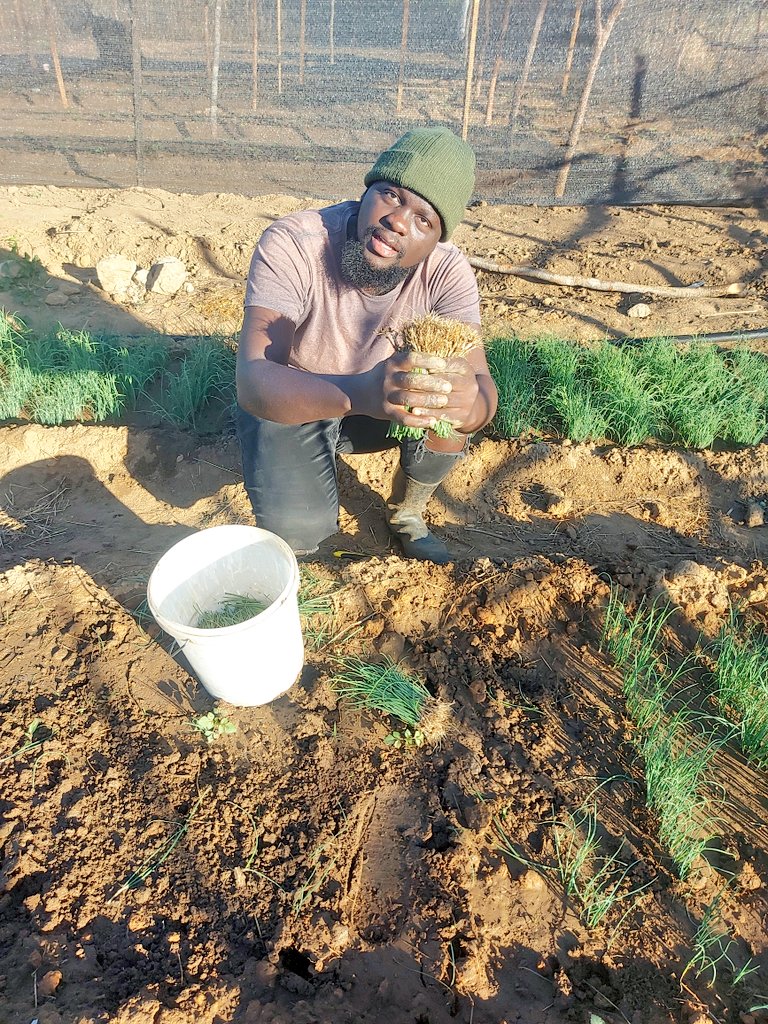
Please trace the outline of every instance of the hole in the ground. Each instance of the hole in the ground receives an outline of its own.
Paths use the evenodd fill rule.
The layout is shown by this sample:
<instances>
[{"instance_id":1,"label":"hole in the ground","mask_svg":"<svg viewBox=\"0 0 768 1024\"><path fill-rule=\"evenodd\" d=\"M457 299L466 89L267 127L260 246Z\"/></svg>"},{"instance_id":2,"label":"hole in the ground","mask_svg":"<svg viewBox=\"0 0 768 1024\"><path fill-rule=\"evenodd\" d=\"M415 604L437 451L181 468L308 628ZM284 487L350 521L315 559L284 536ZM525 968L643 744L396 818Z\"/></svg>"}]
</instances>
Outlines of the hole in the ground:
<instances>
[{"instance_id":1,"label":"hole in the ground","mask_svg":"<svg viewBox=\"0 0 768 1024\"><path fill-rule=\"evenodd\" d=\"M285 970L295 974L306 980L311 980L311 963L308 956L300 951L292 947L288 947L280 952L280 966Z\"/></svg>"}]
</instances>

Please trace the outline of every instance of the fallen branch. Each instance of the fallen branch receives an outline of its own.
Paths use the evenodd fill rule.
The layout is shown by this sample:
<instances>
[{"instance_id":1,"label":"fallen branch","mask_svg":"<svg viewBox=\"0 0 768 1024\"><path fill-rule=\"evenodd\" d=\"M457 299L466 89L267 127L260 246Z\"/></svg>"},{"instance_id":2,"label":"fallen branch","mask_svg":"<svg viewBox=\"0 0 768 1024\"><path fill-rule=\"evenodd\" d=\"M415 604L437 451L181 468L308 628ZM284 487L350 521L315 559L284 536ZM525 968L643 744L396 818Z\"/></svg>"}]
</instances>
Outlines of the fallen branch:
<instances>
[{"instance_id":1,"label":"fallen branch","mask_svg":"<svg viewBox=\"0 0 768 1024\"><path fill-rule=\"evenodd\" d=\"M709 286L692 285L679 287L646 285L635 283L615 281L604 281L597 278L557 274L527 266L500 265L495 262L474 257L469 257L470 264L476 269L516 276L543 283L564 287L583 288L596 291L645 294L671 298L692 298L733 296L740 297L747 293L747 284L743 282L735 282L727 285Z\"/></svg>"}]
</instances>

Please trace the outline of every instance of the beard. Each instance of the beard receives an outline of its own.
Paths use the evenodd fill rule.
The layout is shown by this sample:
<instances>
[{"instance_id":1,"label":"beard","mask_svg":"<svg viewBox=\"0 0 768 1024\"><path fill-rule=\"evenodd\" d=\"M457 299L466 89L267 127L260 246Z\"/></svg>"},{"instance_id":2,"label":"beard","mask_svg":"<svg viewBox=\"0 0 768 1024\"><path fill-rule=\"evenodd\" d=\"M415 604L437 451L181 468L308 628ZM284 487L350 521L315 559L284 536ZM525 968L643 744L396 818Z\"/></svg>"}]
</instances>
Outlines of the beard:
<instances>
[{"instance_id":1,"label":"beard","mask_svg":"<svg viewBox=\"0 0 768 1024\"><path fill-rule=\"evenodd\" d=\"M363 241L359 241L355 238L348 238L342 247L340 267L342 279L348 284L374 295L382 295L392 290L405 280L411 272L411 268L403 268L396 264L385 268L375 268L367 261L365 245L375 229L369 228Z\"/></svg>"}]
</instances>

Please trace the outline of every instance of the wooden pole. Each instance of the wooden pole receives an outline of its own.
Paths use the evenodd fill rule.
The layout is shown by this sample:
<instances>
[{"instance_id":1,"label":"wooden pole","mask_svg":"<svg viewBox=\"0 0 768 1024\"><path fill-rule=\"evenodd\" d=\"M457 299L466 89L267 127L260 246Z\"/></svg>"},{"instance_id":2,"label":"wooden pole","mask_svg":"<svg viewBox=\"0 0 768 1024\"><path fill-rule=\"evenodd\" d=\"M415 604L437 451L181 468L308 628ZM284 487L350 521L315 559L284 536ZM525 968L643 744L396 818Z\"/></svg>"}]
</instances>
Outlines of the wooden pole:
<instances>
[{"instance_id":1,"label":"wooden pole","mask_svg":"<svg viewBox=\"0 0 768 1024\"><path fill-rule=\"evenodd\" d=\"M282 33L282 5L281 0L276 0L276 35L277 57L277 86L278 96L282 96L283 70Z\"/></svg>"},{"instance_id":2,"label":"wooden pole","mask_svg":"<svg viewBox=\"0 0 768 1024\"><path fill-rule=\"evenodd\" d=\"M475 82L474 97L475 101L479 100L481 94L483 81L485 74L485 66L487 62L490 49L491 9L493 0L484 0L483 21L483 32L479 50L478 68Z\"/></svg>"},{"instance_id":3,"label":"wooden pole","mask_svg":"<svg viewBox=\"0 0 768 1024\"><path fill-rule=\"evenodd\" d=\"M334 39L335 29L335 0L330 0L329 38L330 63L335 65Z\"/></svg>"},{"instance_id":4,"label":"wooden pole","mask_svg":"<svg viewBox=\"0 0 768 1024\"><path fill-rule=\"evenodd\" d=\"M258 109L258 79L259 57L259 38L258 15L258 0L253 0L252 5L252 72L251 107L254 112Z\"/></svg>"},{"instance_id":5,"label":"wooden pole","mask_svg":"<svg viewBox=\"0 0 768 1024\"><path fill-rule=\"evenodd\" d=\"M221 16L222 0L215 0L214 9L212 65L210 100L210 111L211 131L214 139L218 136L218 98L220 59L221 36Z\"/></svg>"},{"instance_id":6,"label":"wooden pole","mask_svg":"<svg viewBox=\"0 0 768 1024\"><path fill-rule=\"evenodd\" d=\"M407 47L409 26L409 0L403 0L402 17L402 29L399 73L396 106L396 113L400 114L402 110L404 83L404 73Z\"/></svg>"},{"instance_id":7,"label":"wooden pole","mask_svg":"<svg viewBox=\"0 0 768 1024\"><path fill-rule=\"evenodd\" d=\"M307 0L301 0L300 11L299 46L299 84L304 86L305 80L305 56L306 34L306 16Z\"/></svg>"},{"instance_id":8,"label":"wooden pole","mask_svg":"<svg viewBox=\"0 0 768 1024\"><path fill-rule=\"evenodd\" d=\"M474 70L475 54L479 16L480 0L473 0L470 34L467 58L462 129L462 139L466 141L468 133L472 83Z\"/></svg>"},{"instance_id":9,"label":"wooden pole","mask_svg":"<svg viewBox=\"0 0 768 1024\"><path fill-rule=\"evenodd\" d=\"M30 67L35 71L38 66L36 57L28 29L26 20L20 4L20 0L14 0L13 6L16 23L20 41L27 51ZM759 21L758 23L758 36L759 34Z\"/></svg>"},{"instance_id":10,"label":"wooden pole","mask_svg":"<svg viewBox=\"0 0 768 1024\"><path fill-rule=\"evenodd\" d=\"M204 43L205 51L206 73L208 85L210 86L212 72L211 61L210 19L209 16L209 0L203 0L204 13L203 24Z\"/></svg>"},{"instance_id":11,"label":"wooden pole","mask_svg":"<svg viewBox=\"0 0 768 1024\"><path fill-rule=\"evenodd\" d=\"M497 83L503 60L503 49L510 22L513 0L506 0L498 43L497 54L492 72L488 91L485 122L486 127L492 125L495 94Z\"/></svg>"},{"instance_id":12,"label":"wooden pole","mask_svg":"<svg viewBox=\"0 0 768 1024\"><path fill-rule=\"evenodd\" d=\"M566 62L560 95L565 96L567 92L573 63L576 42L581 16L583 4L583 0L577 0L569 43Z\"/></svg>"},{"instance_id":13,"label":"wooden pole","mask_svg":"<svg viewBox=\"0 0 768 1024\"><path fill-rule=\"evenodd\" d=\"M47 24L51 54L62 106L66 109L70 106L68 99L60 62L57 40L56 23L56 15L52 0L45 0Z\"/></svg>"},{"instance_id":14,"label":"wooden pole","mask_svg":"<svg viewBox=\"0 0 768 1024\"><path fill-rule=\"evenodd\" d=\"M143 101L142 61L141 40L141 0L132 0L131 5L132 80L133 88L133 106L135 141L136 183L138 187L143 187L145 179L144 162Z\"/></svg>"},{"instance_id":15,"label":"wooden pole","mask_svg":"<svg viewBox=\"0 0 768 1024\"><path fill-rule=\"evenodd\" d=\"M604 24L602 20L602 0L595 0L596 8L595 12L596 30L595 46L577 108L573 120L567 141L563 162L557 176L554 194L556 198L561 198L564 194L574 155L576 151L590 96L602 54L615 24L627 0L617 0L613 9L607 17Z\"/></svg>"},{"instance_id":16,"label":"wooden pole","mask_svg":"<svg viewBox=\"0 0 768 1024\"><path fill-rule=\"evenodd\" d=\"M510 119L511 127L514 132L521 105L523 93L527 84L547 6L548 0L541 0L539 8L532 32L521 76L516 89Z\"/></svg>"}]
</instances>

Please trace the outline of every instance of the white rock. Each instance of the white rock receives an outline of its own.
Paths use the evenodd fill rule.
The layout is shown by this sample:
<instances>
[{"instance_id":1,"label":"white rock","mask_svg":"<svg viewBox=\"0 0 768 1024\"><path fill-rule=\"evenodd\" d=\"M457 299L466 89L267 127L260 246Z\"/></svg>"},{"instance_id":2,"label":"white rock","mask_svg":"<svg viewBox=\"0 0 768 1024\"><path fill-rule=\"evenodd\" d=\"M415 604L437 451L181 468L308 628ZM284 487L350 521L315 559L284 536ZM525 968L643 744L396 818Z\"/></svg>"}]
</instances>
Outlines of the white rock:
<instances>
[{"instance_id":1,"label":"white rock","mask_svg":"<svg viewBox=\"0 0 768 1024\"><path fill-rule=\"evenodd\" d=\"M147 287L147 281L149 273L149 270L145 268L139 268L133 276L133 281L145 288Z\"/></svg>"},{"instance_id":2,"label":"white rock","mask_svg":"<svg viewBox=\"0 0 768 1024\"><path fill-rule=\"evenodd\" d=\"M185 282L184 289L185 293L190 294L194 293L195 289L193 284L190 282Z\"/></svg>"},{"instance_id":3,"label":"white rock","mask_svg":"<svg viewBox=\"0 0 768 1024\"><path fill-rule=\"evenodd\" d=\"M99 260L96 266L96 274L100 285L105 292L116 297L122 297L126 292L137 267L136 262L121 255L113 255Z\"/></svg>"},{"instance_id":4,"label":"white rock","mask_svg":"<svg viewBox=\"0 0 768 1024\"><path fill-rule=\"evenodd\" d=\"M154 264L150 269L147 280L147 290L158 294L172 295L179 291L186 281L187 272L183 262L176 257L165 257Z\"/></svg>"},{"instance_id":5,"label":"white rock","mask_svg":"<svg viewBox=\"0 0 768 1024\"><path fill-rule=\"evenodd\" d=\"M650 306L644 303L638 303L628 308L627 315L632 318L646 318L650 316L652 312Z\"/></svg>"},{"instance_id":6,"label":"white rock","mask_svg":"<svg viewBox=\"0 0 768 1024\"><path fill-rule=\"evenodd\" d=\"M68 296L60 291L54 291L46 296L44 301L47 306L62 306L68 302Z\"/></svg>"}]
</instances>

